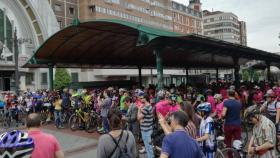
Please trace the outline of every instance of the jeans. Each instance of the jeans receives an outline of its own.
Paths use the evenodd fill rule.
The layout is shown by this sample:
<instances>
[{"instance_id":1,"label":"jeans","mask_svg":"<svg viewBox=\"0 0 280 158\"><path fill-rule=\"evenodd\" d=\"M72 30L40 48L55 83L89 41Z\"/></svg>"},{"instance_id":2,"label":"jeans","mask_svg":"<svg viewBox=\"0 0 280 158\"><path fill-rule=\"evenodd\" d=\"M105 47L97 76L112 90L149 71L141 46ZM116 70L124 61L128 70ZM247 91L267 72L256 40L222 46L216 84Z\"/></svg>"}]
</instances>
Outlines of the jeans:
<instances>
[{"instance_id":1,"label":"jeans","mask_svg":"<svg viewBox=\"0 0 280 158\"><path fill-rule=\"evenodd\" d=\"M241 138L241 127L236 125L225 125L224 127L225 139L225 143L227 147L231 147L232 146L232 142L235 140L240 140Z\"/></svg>"},{"instance_id":2,"label":"jeans","mask_svg":"<svg viewBox=\"0 0 280 158\"><path fill-rule=\"evenodd\" d=\"M62 115L61 110L56 110L54 111L55 117L55 123L57 128L62 126L61 115L61 113Z\"/></svg>"},{"instance_id":3,"label":"jeans","mask_svg":"<svg viewBox=\"0 0 280 158\"><path fill-rule=\"evenodd\" d=\"M142 138L144 143L147 154L147 158L154 158L154 153L152 143L151 136L153 132L153 130L149 130L151 131L141 131Z\"/></svg>"},{"instance_id":4,"label":"jeans","mask_svg":"<svg viewBox=\"0 0 280 158\"><path fill-rule=\"evenodd\" d=\"M108 118L106 117L102 117L103 123L104 132L107 133L109 132L109 125Z\"/></svg>"}]
</instances>

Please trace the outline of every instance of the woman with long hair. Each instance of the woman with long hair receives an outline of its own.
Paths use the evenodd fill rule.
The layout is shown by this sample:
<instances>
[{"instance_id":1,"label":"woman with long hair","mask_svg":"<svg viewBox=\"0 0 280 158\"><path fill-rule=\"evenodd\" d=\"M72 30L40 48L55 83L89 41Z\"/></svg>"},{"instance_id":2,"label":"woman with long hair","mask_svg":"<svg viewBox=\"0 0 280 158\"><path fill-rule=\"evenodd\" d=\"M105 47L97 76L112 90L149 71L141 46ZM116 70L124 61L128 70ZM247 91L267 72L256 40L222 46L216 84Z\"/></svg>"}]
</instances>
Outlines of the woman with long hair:
<instances>
[{"instance_id":1,"label":"woman with long hair","mask_svg":"<svg viewBox=\"0 0 280 158\"><path fill-rule=\"evenodd\" d=\"M191 137L196 138L197 134L197 129L199 122L198 116L196 116L196 114L191 104L186 104L186 111L185 111L189 118L189 120L187 126L185 128L188 133Z\"/></svg>"}]
</instances>

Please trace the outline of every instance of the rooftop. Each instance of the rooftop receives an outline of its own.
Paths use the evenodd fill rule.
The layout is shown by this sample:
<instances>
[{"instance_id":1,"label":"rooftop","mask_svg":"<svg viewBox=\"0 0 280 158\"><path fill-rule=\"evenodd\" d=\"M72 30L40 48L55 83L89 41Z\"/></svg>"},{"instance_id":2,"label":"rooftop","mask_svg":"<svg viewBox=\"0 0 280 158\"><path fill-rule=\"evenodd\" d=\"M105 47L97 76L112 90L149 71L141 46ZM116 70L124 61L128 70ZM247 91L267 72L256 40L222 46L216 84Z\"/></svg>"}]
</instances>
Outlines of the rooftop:
<instances>
[{"instance_id":1,"label":"rooftop","mask_svg":"<svg viewBox=\"0 0 280 158\"><path fill-rule=\"evenodd\" d=\"M146 68L154 68L156 64L155 51L159 50L162 54L163 67L167 68L180 68L191 67L214 68L220 67L225 68L232 68L236 66L236 58L238 64L241 65L251 60L257 60L268 61L273 65L279 66L280 55L275 54L260 50L199 35L191 34L184 35L153 28L129 22L113 19L108 19L104 20L98 20L80 23L76 21L76 24L63 29L55 34L42 44L24 67L47 67L54 64L57 67L80 68L135 68L139 67Z\"/></svg>"}]
</instances>

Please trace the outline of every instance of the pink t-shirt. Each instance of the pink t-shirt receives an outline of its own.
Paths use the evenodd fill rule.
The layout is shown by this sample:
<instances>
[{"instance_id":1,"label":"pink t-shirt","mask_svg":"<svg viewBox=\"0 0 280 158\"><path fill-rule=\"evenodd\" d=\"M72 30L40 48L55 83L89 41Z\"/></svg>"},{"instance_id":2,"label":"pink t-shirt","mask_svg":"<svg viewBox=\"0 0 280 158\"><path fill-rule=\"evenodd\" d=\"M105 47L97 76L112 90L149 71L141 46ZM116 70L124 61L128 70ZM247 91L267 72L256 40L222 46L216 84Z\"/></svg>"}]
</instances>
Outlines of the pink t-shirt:
<instances>
[{"instance_id":1,"label":"pink t-shirt","mask_svg":"<svg viewBox=\"0 0 280 158\"><path fill-rule=\"evenodd\" d=\"M60 146L57 140L54 136L47 134L44 133L38 130L39 131L30 131L28 132L29 136L33 139L35 147L34 149L31 157L34 158L55 158L55 153L60 150Z\"/></svg>"},{"instance_id":2,"label":"pink t-shirt","mask_svg":"<svg viewBox=\"0 0 280 158\"><path fill-rule=\"evenodd\" d=\"M167 100L163 100L159 102L156 104L156 112L158 112L162 114L164 118L166 115L167 115L170 109L170 106L168 101Z\"/></svg>"},{"instance_id":3,"label":"pink t-shirt","mask_svg":"<svg viewBox=\"0 0 280 158\"><path fill-rule=\"evenodd\" d=\"M223 89L220 90L220 94L221 94L223 99L229 98L228 97L227 90L223 88Z\"/></svg>"},{"instance_id":4,"label":"pink t-shirt","mask_svg":"<svg viewBox=\"0 0 280 158\"><path fill-rule=\"evenodd\" d=\"M138 108L142 106L144 104L140 101L142 100L137 99L135 102L135 103Z\"/></svg>"},{"instance_id":5,"label":"pink t-shirt","mask_svg":"<svg viewBox=\"0 0 280 158\"><path fill-rule=\"evenodd\" d=\"M216 112L218 116L218 118L222 118L223 104L223 102L222 102L216 105Z\"/></svg>"},{"instance_id":6,"label":"pink t-shirt","mask_svg":"<svg viewBox=\"0 0 280 158\"><path fill-rule=\"evenodd\" d=\"M212 96L208 96L207 101L207 102L211 104L211 110L212 112L216 111L215 102L214 97Z\"/></svg>"},{"instance_id":7,"label":"pink t-shirt","mask_svg":"<svg viewBox=\"0 0 280 158\"><path fill-rule=\"evenodd\" d=\"M180 110L180 105L176 104L175 106L170 106L169 112L172 113Z\"/></svg>"}]
</instances>

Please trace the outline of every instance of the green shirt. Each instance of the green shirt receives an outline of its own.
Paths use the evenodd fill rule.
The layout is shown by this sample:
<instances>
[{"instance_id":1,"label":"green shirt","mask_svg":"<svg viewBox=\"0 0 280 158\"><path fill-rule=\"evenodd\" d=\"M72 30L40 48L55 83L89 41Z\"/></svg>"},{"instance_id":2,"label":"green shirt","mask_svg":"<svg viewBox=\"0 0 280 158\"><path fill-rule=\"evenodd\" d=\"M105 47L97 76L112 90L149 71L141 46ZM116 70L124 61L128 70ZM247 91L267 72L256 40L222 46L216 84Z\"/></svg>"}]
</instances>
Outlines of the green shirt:
<instances>
[{"instance_id":1,"label":"green shirt","mask_svg":"<svg viewBox=\"0 0 280 158\"><path fill-rule=\"evenodd\" d=\"M120 110L127 110L127 107L125 107L125 103L124 102L125 97L126 96L122 95L120 101Z\"/></svg>"}]
</instances>

